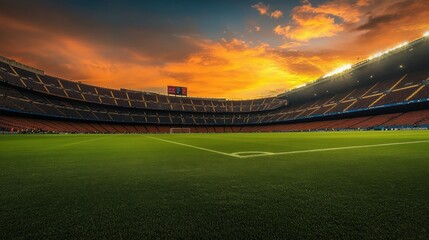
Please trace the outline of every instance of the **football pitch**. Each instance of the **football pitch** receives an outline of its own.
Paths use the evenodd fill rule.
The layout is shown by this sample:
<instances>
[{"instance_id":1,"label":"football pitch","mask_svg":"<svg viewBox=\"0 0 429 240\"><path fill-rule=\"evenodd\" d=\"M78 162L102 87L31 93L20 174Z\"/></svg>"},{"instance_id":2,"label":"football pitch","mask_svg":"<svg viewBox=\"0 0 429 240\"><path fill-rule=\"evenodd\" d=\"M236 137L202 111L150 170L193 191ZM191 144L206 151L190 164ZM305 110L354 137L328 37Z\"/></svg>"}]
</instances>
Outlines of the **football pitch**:
<instances>
[{"instance_id":1,"label":"football pitch","mask_svg":"<svg viewBox=\"0 0 429 240\"><path fill-rule=\"evenodd\" d=\"M381 132L248 133L233 134L119 135L0 135L0 239L192 239L375 239L429 239L429 131L387 131Z\"/></svg>"}]
</instances>

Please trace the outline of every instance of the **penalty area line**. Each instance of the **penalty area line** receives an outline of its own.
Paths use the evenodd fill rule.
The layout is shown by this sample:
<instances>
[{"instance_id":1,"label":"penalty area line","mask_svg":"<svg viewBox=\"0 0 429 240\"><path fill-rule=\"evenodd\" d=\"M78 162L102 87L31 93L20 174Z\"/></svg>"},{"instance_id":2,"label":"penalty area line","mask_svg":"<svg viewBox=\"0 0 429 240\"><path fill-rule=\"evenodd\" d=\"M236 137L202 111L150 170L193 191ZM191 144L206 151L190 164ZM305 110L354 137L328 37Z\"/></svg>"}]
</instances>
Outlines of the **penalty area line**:
<instances>
[{"instance_id":1,"label":"penalty area line","mask_svg":"<svg viewBox=\"0 0 429 240\"><path fill-rule=\"evenodd\" d=\"M210 149L196 146L188 144L177 142L169 140L153 137L146 136L148 137L146 138L154 139L156 140L165 142L178 145L185 146L191 148L198 149L200 150L218 154L232 157L241 158L243 157L241 156L240 156L223 152Z\"/></svg>"}]
</instances>

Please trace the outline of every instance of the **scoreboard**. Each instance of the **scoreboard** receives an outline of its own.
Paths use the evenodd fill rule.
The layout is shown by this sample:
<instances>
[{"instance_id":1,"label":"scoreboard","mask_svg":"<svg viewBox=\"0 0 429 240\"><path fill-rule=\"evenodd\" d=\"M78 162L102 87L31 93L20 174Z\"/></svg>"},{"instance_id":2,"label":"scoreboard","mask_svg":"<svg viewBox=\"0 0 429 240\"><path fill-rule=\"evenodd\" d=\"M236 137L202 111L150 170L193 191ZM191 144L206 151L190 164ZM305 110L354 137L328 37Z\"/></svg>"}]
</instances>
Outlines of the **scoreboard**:
<instances>
[{"instance_id":1,"label":"scoreboard","mask_svg":"<svg viewBox=\"0 0 429 240\"><path fill-rule=\"evenodd\" d=\"M187 96L187 87L172 86L168 86L168 87L167 91L168 95L172 95Z\"/></svg>"}]
</instances>

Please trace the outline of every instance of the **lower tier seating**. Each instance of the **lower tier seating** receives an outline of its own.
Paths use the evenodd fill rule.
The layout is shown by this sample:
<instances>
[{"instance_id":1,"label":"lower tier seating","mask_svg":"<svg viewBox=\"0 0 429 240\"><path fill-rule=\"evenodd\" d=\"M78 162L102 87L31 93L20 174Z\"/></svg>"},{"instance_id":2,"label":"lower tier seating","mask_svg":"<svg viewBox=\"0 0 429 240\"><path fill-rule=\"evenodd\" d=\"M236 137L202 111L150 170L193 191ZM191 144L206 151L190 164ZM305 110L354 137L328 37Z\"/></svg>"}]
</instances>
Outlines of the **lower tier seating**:
<instances>
[{"instance_id":1,"label":"lower tier seating","mask_svg":"<svg viewBox=\"0 0 429 240\"><path fill-rule=\"evenodd\" d=\"M340 119L286 124L242 126L182 126L185 128L189 128L191 133L217 133L240 132L270 132L293 131L317 131L340 130L378 129L387 128L410 127L429 127L429 109L423 110L388 114ZM20 116L0 115L0 130L10 132L46 132L69 133L169 133L171 128L177 128L177 126L169 125L138 124L103 123L97 122L81 122L65 120L59 120L32 118Z\"/></svg>"}]
</instances>

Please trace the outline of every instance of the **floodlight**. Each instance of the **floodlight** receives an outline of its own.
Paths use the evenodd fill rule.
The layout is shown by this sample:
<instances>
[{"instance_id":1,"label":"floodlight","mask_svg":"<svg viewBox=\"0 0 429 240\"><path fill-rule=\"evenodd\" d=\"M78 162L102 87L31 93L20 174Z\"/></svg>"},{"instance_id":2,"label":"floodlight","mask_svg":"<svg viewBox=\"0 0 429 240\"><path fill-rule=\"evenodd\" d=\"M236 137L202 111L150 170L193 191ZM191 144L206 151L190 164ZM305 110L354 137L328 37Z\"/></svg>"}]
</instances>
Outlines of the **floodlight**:
<instances>
[{"instance_id":1,"label":"floodlight","mask_svg":"<svg viewBox=\"0 0 429 240\"><path fill-rule=\"evenodd\" d=\"M346 65L336 69L329 73L324 76L323 78L325 78L341 73L352 68L352 65L350 64L348 64Z\"/></svg>"}]
</instances>

